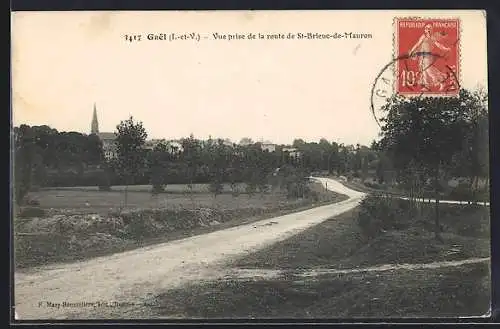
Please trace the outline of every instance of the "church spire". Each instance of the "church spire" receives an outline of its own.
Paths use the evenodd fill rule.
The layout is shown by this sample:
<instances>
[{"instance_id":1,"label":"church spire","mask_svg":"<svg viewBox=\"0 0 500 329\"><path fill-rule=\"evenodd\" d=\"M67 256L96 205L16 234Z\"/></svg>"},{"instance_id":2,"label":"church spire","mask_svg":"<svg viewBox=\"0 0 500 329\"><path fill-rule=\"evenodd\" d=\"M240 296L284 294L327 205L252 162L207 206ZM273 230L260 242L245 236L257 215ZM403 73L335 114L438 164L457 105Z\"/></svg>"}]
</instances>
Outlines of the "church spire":
<instances>
[{"instance_id":1,"label":"church spire","mask_svg":"<svg viewBox=\"0 0 500 329\"><path fill-rule=\"evenodd\" d=\"M96 105L94 102L93 115L91 125L91 133L94 134L98 134L99 132L99 128L97 116Z\"/></svg>"}]
</instances>

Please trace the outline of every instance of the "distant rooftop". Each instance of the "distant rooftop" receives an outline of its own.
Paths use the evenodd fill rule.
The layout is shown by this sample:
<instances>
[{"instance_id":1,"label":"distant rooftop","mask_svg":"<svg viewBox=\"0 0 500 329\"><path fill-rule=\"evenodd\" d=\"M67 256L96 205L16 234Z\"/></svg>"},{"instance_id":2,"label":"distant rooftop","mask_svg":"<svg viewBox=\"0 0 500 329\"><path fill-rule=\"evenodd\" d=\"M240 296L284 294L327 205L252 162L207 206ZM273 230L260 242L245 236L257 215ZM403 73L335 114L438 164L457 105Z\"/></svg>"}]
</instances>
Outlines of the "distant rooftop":
<instances>
[{"instance_id":1,"label":"distant rooftop","mask_svg":"<svg viewBox=\"0 0 500 329\"><path fill-rule=\"evenodd\" d=\"M116 137L115 133L111 132L100 132L96 134L101 138L99 139L106 140L114 140Z\"/></svg>"}]
</instances>

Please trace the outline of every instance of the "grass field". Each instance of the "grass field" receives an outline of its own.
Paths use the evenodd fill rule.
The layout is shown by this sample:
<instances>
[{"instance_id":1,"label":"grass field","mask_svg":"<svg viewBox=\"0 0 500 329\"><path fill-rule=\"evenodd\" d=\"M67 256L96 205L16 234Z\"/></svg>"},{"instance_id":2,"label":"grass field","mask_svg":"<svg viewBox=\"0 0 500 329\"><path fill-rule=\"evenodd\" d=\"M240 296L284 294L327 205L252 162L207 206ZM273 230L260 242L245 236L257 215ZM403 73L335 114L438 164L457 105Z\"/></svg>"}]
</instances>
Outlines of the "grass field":
<instances>
[{"instance_id":1,"label":"grass field","mask_svg":"<svg viewBox=\"0 0 500 329\"><path fill-rule=\"evenodd\" d=\"M436 317L477 316L485 314L489 307L491 291L490 267L488 263L473 264L433 269L399 269L380 272L320 275L310 278L294 277L295 271L323 268L337 269L346 268L353 269L385 264L418 263L428 263L490 256L489 209L483 207L442 205L442 222L445 228L443 235L444 242L439 242L434 239L430 226L417 221L410 228L385 232L371 239L365 238L356 221L357 209L331 219L297 235L257 252L231 262L228 266L244 269L280 269L288 273L277 279L233 279L205 282L160 295L157 299L156 315L162 317L184 317L219 318L229 317L256 318L331 318L372 317Z\"/></svg>"},{"instance_id":2,"label":"grass field","mask_svg":"<svg viewBox=\"0 0 500 329\"><path fill-rule=\"evenodd\" d=\"M223 194L219 195L215 198L210 193L193 193L192 198L186 194L170 194L166 193L157 195L131 190L127 193L127 206L124 208L125 194L123 191L118 192L112 191L99 191L98 190L51 190L34 192L30 193L30 197L38 201L43 209L50 210L57 213L57 210L74 213L104 213L122 208L131 209L168 208L172 209L178 207L190 207L194 204L197 207L213 207L225 209L234 209L248 207L265 207L282 203L289 203L284 193L280 193L266 194L262 195L258 194L250 198L247 194L241 194L236 197L229 194Z\"/></svg>"},{"instance_id":3,"label":"grass field","mask_svg":"<svg viewBox=\"0 0 500 329\"><path fill-rule=\"evenodd\" d=\"M112 186L111 191L117 192L121 192L125 190L139 192L150 192L153 186L149 185L131 185L129 186L120 185L116 186ZM41 188L40 191L99 191L99 188L96 186L77 186L75 187L57 187ZM165 193L184 193L189 191L188 184L170 184L165 186ZM192 184L192 193L209 193L209 184ZM241 193L245 193L246 184L242 183L235 184L240 192ZM223 184L223 193L231 193L231 188L230 184Z\"/></svg>"},{"instance_id":4,"label":"grass field","mask_svg":"<svg viewBox=\"0 0 500 329\"><path fill-rule=\"evenodd\" d=\"M32 218L18 218L14 220L15 230L15 263L18 268L28 267L55 262L79 260L131 249L150 244L159 243L272 217L306 209L324 204L346 200L346 196L327 191L319 184L311 184L311 188L316 192L316 199L287 199L283 192L265 194L233 196L228 194L220 195L216 198L206 193L197 193L190 196L179 194L161 194L157 196L142 192L128 192L128 206L121 209L124 198L123 193L92 190L46 190L31 193L30 197L39 201L41 209L45 212L44 216L39 215Z\"/></svg>"}]
</instances>

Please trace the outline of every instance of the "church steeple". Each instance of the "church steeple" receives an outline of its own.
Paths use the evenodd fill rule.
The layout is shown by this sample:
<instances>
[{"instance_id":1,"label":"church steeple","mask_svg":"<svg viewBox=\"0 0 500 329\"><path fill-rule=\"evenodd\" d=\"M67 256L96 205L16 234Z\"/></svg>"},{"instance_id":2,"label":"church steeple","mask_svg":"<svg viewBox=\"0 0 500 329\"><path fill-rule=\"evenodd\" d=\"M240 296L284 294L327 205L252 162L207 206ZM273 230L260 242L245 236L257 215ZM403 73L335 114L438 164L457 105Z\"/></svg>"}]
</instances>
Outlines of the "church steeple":
<instances>
[{"instance_id":1,"label":"church steeple","mask_svg":"<svg viewBox=\"0 0 500 329\"><path fill-rule=\"evenodd\" d=\"M99 128L97 116L96 105L94 102L93 115L91 125L91 133L94 134L98 134L99 132Z\"/></svg>"}]
</instances>

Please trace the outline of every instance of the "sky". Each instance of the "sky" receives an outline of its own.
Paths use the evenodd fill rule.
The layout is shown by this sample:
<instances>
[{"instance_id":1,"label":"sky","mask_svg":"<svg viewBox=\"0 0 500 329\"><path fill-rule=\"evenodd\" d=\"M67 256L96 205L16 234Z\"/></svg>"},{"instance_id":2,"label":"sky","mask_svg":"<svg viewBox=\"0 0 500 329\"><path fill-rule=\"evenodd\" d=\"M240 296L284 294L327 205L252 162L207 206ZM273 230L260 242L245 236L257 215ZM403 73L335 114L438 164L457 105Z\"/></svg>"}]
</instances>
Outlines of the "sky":
<instances>
[{"instance_id":1,"label":"sky","mask_svg":"<svg viewBox=\"0 0 500 329\"><path fill-rule=\"evenodd\" d=\"M60 131L77 131L89 134L94 103L96 104L101 132L112 132L120 121L132 116L143 123L150 138L178 139L193 134L198 138L228 138L236 142L243 137L289 145L296 137L315 142L322 138L340 143L369 145L378 136L379 128L370 111L372 87L378 74L393 58L394 42L393 17L460 17L461 85L466 88L487 87L486 23L483 11L308 11L160 12L18 12L12 14L12 124L48 125ZM371 39L301 40L280 39L270 40L214 40L213 34L294 34L299 33L363 33L372 35ZM147 35L152 34L195 33L201 40L147 40ZM125 35L141 35L141 41L127 42Z\"/></svg>"}]
</instances>

